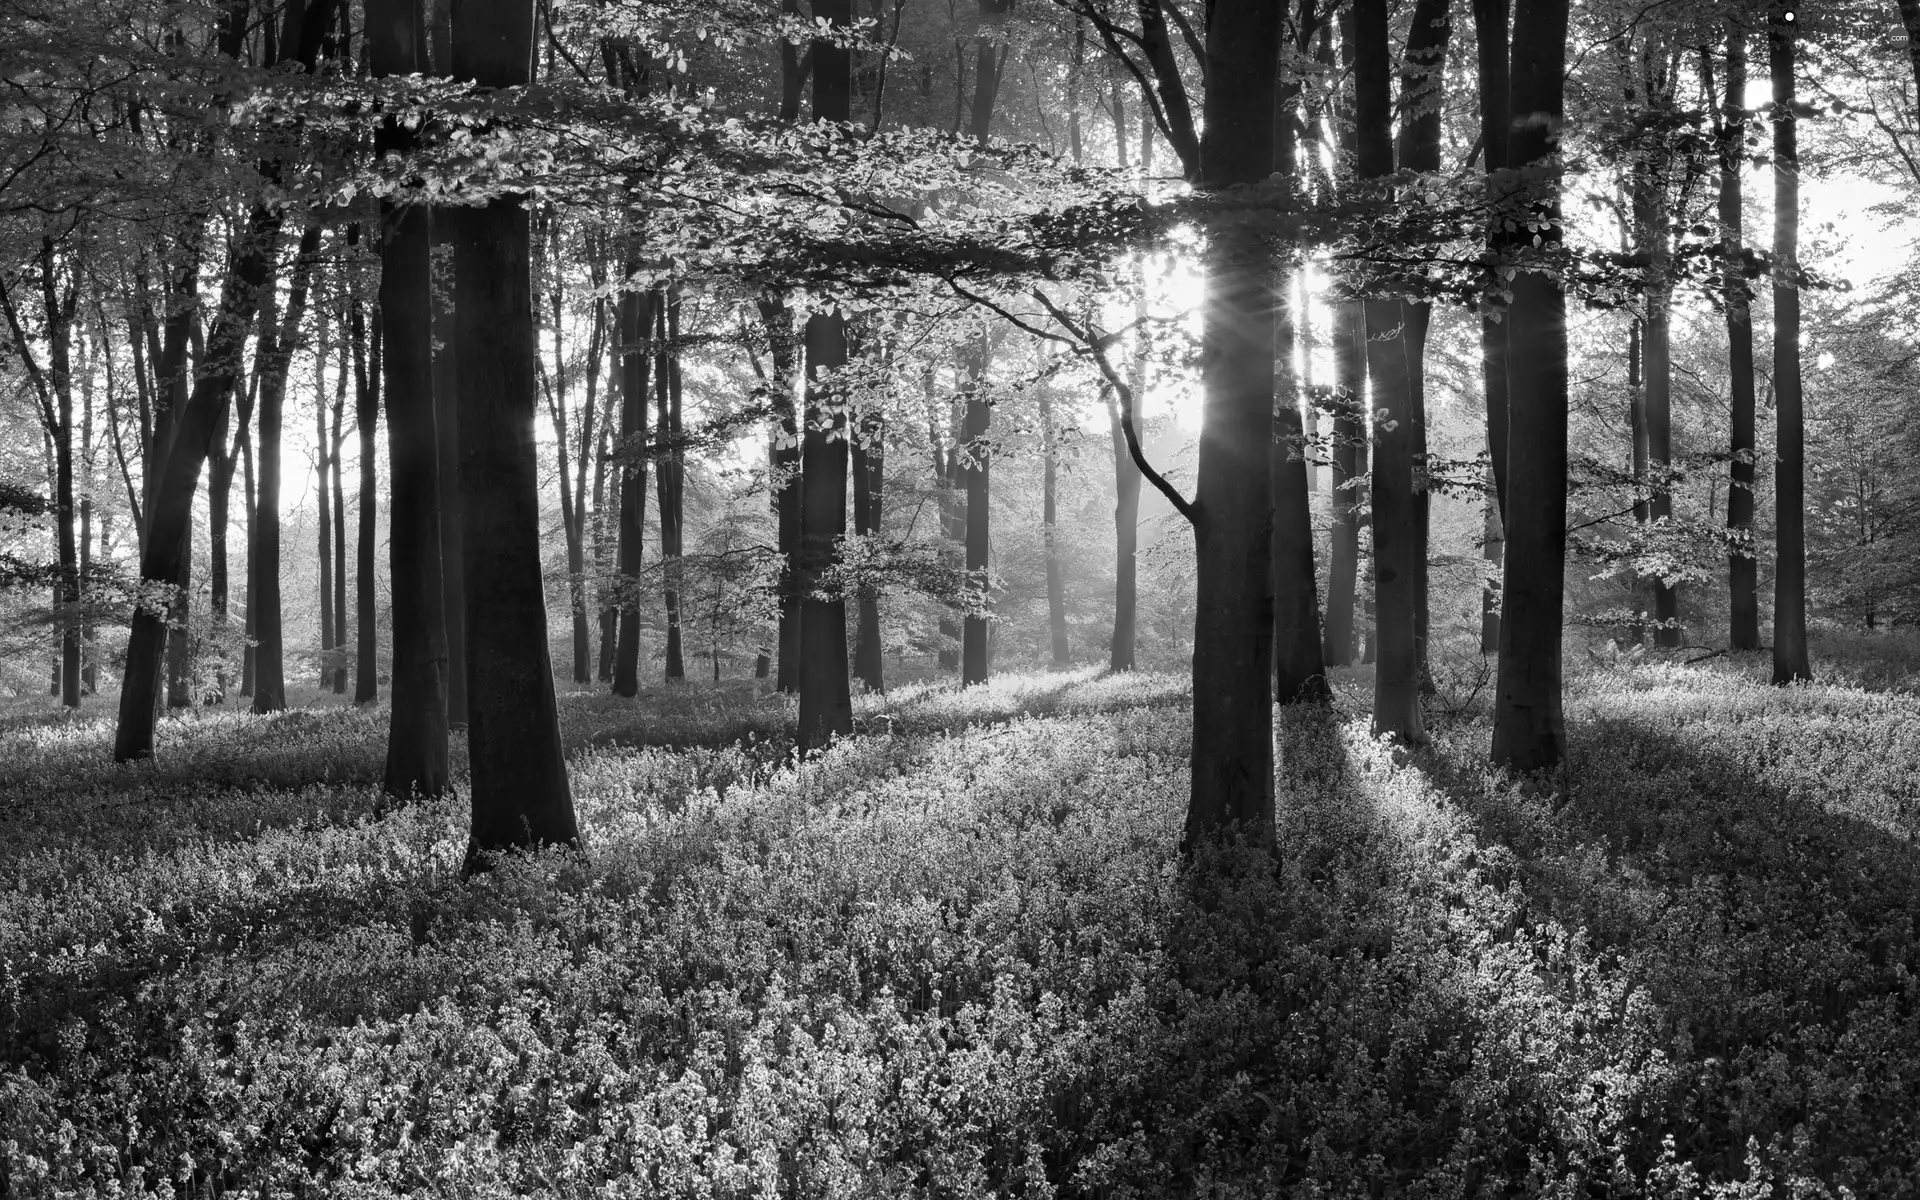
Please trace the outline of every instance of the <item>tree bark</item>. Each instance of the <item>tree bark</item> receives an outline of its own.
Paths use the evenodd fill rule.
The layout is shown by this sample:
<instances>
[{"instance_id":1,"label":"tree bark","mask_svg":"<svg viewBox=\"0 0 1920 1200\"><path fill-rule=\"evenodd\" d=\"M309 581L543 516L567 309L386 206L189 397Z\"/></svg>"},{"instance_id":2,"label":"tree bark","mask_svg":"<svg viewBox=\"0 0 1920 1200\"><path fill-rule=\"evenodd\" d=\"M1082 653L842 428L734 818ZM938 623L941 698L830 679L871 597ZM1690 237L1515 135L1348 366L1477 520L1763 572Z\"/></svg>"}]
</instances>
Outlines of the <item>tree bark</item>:
<instances>
[{"instance_id":1,"label":"tree bark","mask_svg":"<svg viewBox=\"0 0 1920 1200\"><path fill-rule=\"evenodd\" d=\"M390 470L389 537L393 647L388 740L382 790L395 797L439 796L448 788L448 653L440 498L441 431L436 420L433 282L434 218L423 204L381 205L381 279L379 297L382 387L386 402ZM419 0L377 0L377 12L369 16L369 64L376 77L424 70L427 56L424 8ZM377 153L404 153L414 146L414 132L389 119L377 131ZM476 791L481 768L475 764Z\"/></svg>"},{"instance_id":2,"label":"tree bark","mask_svg":"<svg viewBox=\"0 0 1920 1200\"><path fill-rule=\"evenodd\" d=\"M1567 341L1565 292L1556 277L1522 264L1513 281L1514 300L1509 310L1508 492L1528 499L1507 512L1507 562L1502 591L1502 625L1491 756L1495 765L1525 772L1559 767L1565 756L1562 665L1567 476ZM1515 11L1512 48L1510 161L1515 164L1548 163L1552 169L1533 191L1532 204L1552 222L1539 236L1547 246L1560 239L1559 132L1563 116L1568 0L1520 0Z\"/></svg>"},{"instance_id":3,"label":"tree bark","mask_svg":"<svg viewBox=\"0 0 1920 1200\"><path fill-rule=\"evenodd\" d=\"M1057 527L1057 474L1058 436L1055 427L1050 384L1042 383L1038 395L1039 419L1041 424L1043 463L1043 498L1042 531L1048 605L1048 621L1052 665L1065 668L1071 664L1064 599L1064 581Z\"/></svg>"},{"instance_id":4,"label":"tree bark","mask_svg":"<svg viewBox=\"0 0 1920 1200\"><path fill-rule=\"evenodd\" d=\"M1758 563L1753 537L1756 470L1756 396L1751 303L1752 292L1743 270L1744 247L1742 173L1746 160L1744 145L1746 117L1743 107L1747 79L1746 31L1736 18L1727 24L1725 97L1719 125L1719 182L1718 215L1722 231L1722 290L1727 331L1731 405L1731 459L1727 525L1736 542L1729 554L1730 649L1753 650L1759 648ZM1913 50L1920 56L1920 42L1911 36L1920 26L1920 0L1902 0ZM1916 57L1916 76L1920 81L1920 57Z\"/></svg>"},{"instance_id":5,"label":"tree bark","mask_svg":"<svg viewBox=\"0 0 1920 1200\"><path fill-rule=\"evenodd\" d=\"M288 373L307 301L309 282L320 243L320 228L316 223L303 231L292 270L287 310L276 322L271 301L264 305L257 370L261 373L258 406L259 442L253 536L248 558L253 592L250 603L256 645L254 690L251 711L261 715L286 708L283 623L280 580L281 548L279 513L283 419Z\"/></svg>"},{"instance_id":6,"label":"tree bark","mask_svg":"<svg viewBox=\"0 0 1920 1200\"><path fill-rule=\"evenodd\" d=\"M428 219L431 243L431 386L437 477L438 534L442 596L441 611L447 656L445 702L449 731L466 729L468 701L467 641L465 632L464 511L459 485L459 374L456 356L454 241L454 214L444 210L430 210Z\"/></svg>"},{"instance_id":7,"label":"tree bark","mask_svg":"<svg viewBox=\"0 0 1920 1200\"><path fill-rule=\"evenodd\" d=\"M844 597L819 594L819 577L837 562L838 541L846 531L846 491L848 468L846 399L841 386L831 378L847 364L845 316L836 310L812 312L806 326L807 416L801 442L802 498L801 527L801 677L799 681L799 745L804 751L823 747L834 737L852 734ZM851 120L851 57L848 48L821 39L814 43L814 116L823 122ZM851 23L850 0L815 0L813 16L837 29Z\"/></svg>"},{"instance_id":8,"label":"tree bark","mask_svg":"<svg viewBox=\"0 0 1920 1200\"><path fill-rule=\"evenodd\" d=\"M1491 491L1483 555L1488 564L1488 580L1483 589L1481 654L1498 654L1500 574L1504 570L1508 419L1508 325L1503 311L1491 310L1481 314L1481 352ZM1476 39L1482 150L1490 202L1500 195L1500 172L1507 168L1510 125L1509 92L1509 0L1472 0ZM1489 250L1497 250L1500 238L1490 225Z\"/></svg>"},{"instance_id":9,"label":"tree bark","mask_svg":"<svg viewBox=\"0 0 1920 1200\"><path fill-rule=\"evenodd\" d=\"M1799 182L1796 104L1796 13L1777 4L1769 10L1768 39L1773 105L1775 196L1775 234L1773 280L1774 320L1773 362L1776 417L1776 559L1772 680L1776 685L1811 679L1805 598L1804 420L1800 346L1800 298L1797 276Z\"/></svg>"},{"instance_id":10,"label":"tree bark","mask_svg":"<svg viewBox=\"0 0 1920 1200\"><path fill-rule=\"evenodd\" d=\"M375 548L377 536L377 431L380 388L376 385L384 368L383 340L376 331L368 353L371 368L362 372L356 392L355 422L358 439L358 504L355 576L355 704L372 703L378 696L378 647ZM353 313L356 345L366 344L364 308L356 306Z\"/></svg>"},{"instance_id":11,"label":"tree bark","mask_svg":"<svg viewBox=\"0 0 1920 1200\"><path fill-rule=\"evenodd\" d=\"M613 681L613 694L630 698L638 695L640 574L647 480L644 452L650 391L651 356L645 351L654 319L654 292L623 290L620 301L622 361L621 457L616 589L620 612ZM629 262L629 276L638 264Z\"/></svg>"},{"instance_id":12,"label":"tree bark","mask_svg":"<svg viewBox=\"0 0 1920 1200\"><path fill-rule=\"evenodd\" d=\"M328 452L328 433L325 371L329 346L325 304L316 304L318 324L315 345L315 439L317 522L317 551L320 648L318 685L323 692L330 686L335 658L334 564L333 557L333 515L330 503L331 458ZM345 354L338 366L340 374L345 375Z\"/></svg>"},{"instance_id":13,"label":"tree bark","mask_svg":"<svg viewBox=\"0 0 1920 1200\"><path fill-rule=\"evenodd\" d=\"M977 602L986 603L991 546L991 406L982 393L992 352L984 331L964 354L966 382L962 444L960 454L961 473L965 486L964 546L966 568L970 582L978 591ZM961 666L963 686L985 683L989 675L988 654L989 618L983 613L970 610L963 620Z\"/></svg>"},{"instance_id":14,"label":"tree bark","mask_svg":"<svg viewBox=\"0 0 1920 1200\"><path fill-rule=\"evenodd\" d=\"M664 606L667 625L664 678L669 681L685 680L682 621L682 557L684 553L684 521L683 500L684 452L679 443L681 428L681 401L678 353L679 292L677 285L669 285L655 316L659 350L655 370L658 439L665 450L657 466L657 474Z\"/></svg>"},{"instance_id":15,"label":"tree bark","mask_svg":"<svg viewBox=\"0 0 1920 1200\"><path fill-rule=\"evenodd\" d=\"M853 491L853 512L856 534L863 537L879 537L881 525L884 473L884 419L877 410L863 412L850 451ZM883 651L877 592L872 586L861 586L857 596L856 630L857 634L854 658L854 674L870 692L884 692Z\"/></svg>"},{"instance_id":16,"label":"tree bark","mask_svg":"<svg viewBox=\"0 0 1920 1200\"><path fill-rule=\"evenodd\" d=\"M1417 744L1426 738L1419 696L1421 678L1418 633L1419 576L1425 569L1420 547L1414 460L1419 438L1415 394L1419 384L1426 314L1420 305L1397 298L1365 300L1373 452L1371 474L1376 662L1372 728L1375 734ZM1354 60L1357 173L1361 180L1382 178L1393 170L1391 68L1385 0L1356 0L1353 25L1356 39Z\"/></svg>"},{"instance_id":17,"label":"tree bark","mask_svg":"<svg viewBox=\"0 0 1920 1200\"><path fill-rule=\"evenodd\" d=\"M1271 441L1273 425L1275 320L1270 259L1258 236L1224 221L1211 231L1203 307L1202 412L1195 514L1197 612L1193 658L1193 738L1190 799L1183 842L1189 850L1205 839L1226 832L1270 848L1274 841L1274 780L1271 672L1273 640ZM1197 185L1204 190L1257 182L1272 174L1275 68L1280 42L1281 10L1263 0L1216 0L1206 37L1207 83Z\"/></svg>"},{"instance_id":18,"label":"tree bark","mask_svg":"<svg viewBox=\"0 0 1920 1200\"><path fill-rule=\"evenodd\" d=\"M1109 670L1116 672L1135 670L1136 665L1138 517L1142 477L1128 450L1118 404L1109 387L1105 392L1109 415L1116 488L1115 519L1115 597L1113 629L1110 640ZM1137 398L1143 393L1136 387L1134 393Z\"/></svg>"},{"instance_id":19,"label":"tree bark","mask_svg":"<svg viewBox=\"0 0 1920 1200\"><path fill-rule=\"evenodd\" d=\"M1335 306L1333 317L1333 346L1335 367L1332 525L1322 659L1327 666L1349 666L1353 663L1355 642L1354 610L1358 577L1361 496L1366 474L1365 446L1369 428L1363 417L1366 411L1366 332L1364 308L1359 301L1342 301Z\"/></svg>"}]
</instances>

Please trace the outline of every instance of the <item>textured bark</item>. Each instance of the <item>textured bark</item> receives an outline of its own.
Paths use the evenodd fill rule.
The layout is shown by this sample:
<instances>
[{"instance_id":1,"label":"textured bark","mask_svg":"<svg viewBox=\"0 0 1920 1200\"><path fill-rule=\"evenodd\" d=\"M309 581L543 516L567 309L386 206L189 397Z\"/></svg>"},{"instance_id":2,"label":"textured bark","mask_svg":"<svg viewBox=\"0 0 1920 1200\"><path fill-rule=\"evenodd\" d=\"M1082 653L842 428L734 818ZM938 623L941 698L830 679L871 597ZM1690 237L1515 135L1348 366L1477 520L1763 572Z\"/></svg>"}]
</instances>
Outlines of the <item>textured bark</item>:
<instances>
[{"instance_id":1,"label":"textured bark","mask_svg":"<svg viewBox=\"0 0 1920 1200\"><path fill-rule=\"evenodd\" d=\"M535 317L532 304L530 227L524 198L508 195L455 215L455 348L462 366L458 381L459 481L465 520L462 548L468 665L468 724L472 826L467 869L484 869L489 854L512 849L580 845L557 719L540 553L537 446L534 431L537 402ZM480 0L462 5L453 29L453 74L489 89L527 84L534 22L532 0Z\"/></svg>"},{"instance_id":2,"label":"textured bark","mask_svg":"<svg viewBox=\"0 0 1920 1200\"><path fill-rule=\"evenodd\" d=\"M1742 109L1747 79L1746 32L1737 20L1729 20L1727 32L1725 98L1720 120L1718 215L1722 231L1722 292L1727 329L1731 406L1731 461L1727 516L1728 529L1741 543L1729 552L1730 649L1751 651L1759 647L1758 564L1753 538L1756 434L1756 395L1750 287L1742 269L1744 208L1741 176L1746 160L1744 146L1746 119ZM1920 0L1902 0L1920 83L1920 37Z\"/></svg>"},{"instance_id":3,"label":"textured bark","mask_svg":"<svg viewBox=\"0 0 1920 1200\"><path fill-rule=\"evenodd\" d=\"M449 211L430 212L432 257L431 375L438 478L438 528L441 560L442 620L447 646L446 710L450 730L464 729L467 722L467 667L465 624L463 545L465 525L458 478L458 372L455 349L455 334L453 216Z\"/></svg>"},{"instance_id":4,"label":"textured bark","mask_svg":"<svg viewBox=\"0 0 1920 1200\"><path fill-rule=\"evenodd\" d=\"M651 356L644 351L654 319L654 293L629 290L621 294L619 313L622 381L620 494L616 565L620 615L614 667L613 693L627 698L638 695L640 570L641 566L647 479L644 454L651 373Z\"/></svg>"},{"instance_id":5,"label":"textured bark","mask_svg":"<svg viewBox=\"0 0 1920 1200\"><path fill-rule=\"evenodd\" d=\"M1314 561L1306 438L1298 400L1298 385L1293 366L1294 335L1291 280L1284 278L1277 294L1274 358L1276 364L1273 432L1270 450L1273 495L1272 554L1275 623L1274 632L1275 700L1280 704L1329 703L1331 698L1322 651L1322 631Z\"/></svg>"},{"instance_id":6,"label":"textured bark","mask_svg":"<svg viewBox=\"0 0 1920 1200\"><path fill-rule=\"evenodd\" d=\"M966 350L964 416L959 468L965 487L964 546L966 571L984 595L991 550L991 454L990 443L992 408L981 392L992 353L983 335L978 343ZM961 660L962 686L985 683L989 675L988 654L989 617L971 611L964 617Z\"/></svg>"},{"instance_id":7,"label":"textured bark","mask_svg":"<svg viewBox=\"0 0 1920 1200\"><path fill-rule=\"evenodd\" d=\"M358 503L355 572L355 704L374 702L378 694L378 647L375 549L376 545L378 501L377 474L378 381L384 368L383 340L376 333L368 352L369 368L363 371L356 362L356 372L362 375L356 390L355 426L358 439ZM356 306L354 313L356 345L365 344L365 310Z\"/></svg>"},{"instance_id":8,"label":"textured bark","mask_svg":"<svg viewBox=\"0 0 1920 1200\"><path fill-rule=\"evenodd\" d=\"M1038 395L1039 414L1042 436L1043 470L1043 509L1042 518L1043 546L1048 604L1048 621L1052 664L1058 668L1071 664L1064 599L1064 579L1057 530L1057 472L1058 438L1054 423L1051 388L1043 384Z\"/></svg>"},{"instance_id":9,"label":"textured bark","mask_svg":"<svg viewBox=\"0 0 1920 1200\"><path fill-rule=\"evenodd\" d=\"M448 654L441 538L440 430L436 418L433 340L433 219L423 206L382 204L379 308L390 469L389 542L393 651L388 741L383 780L384 792L397 797L441 795L448 787ZM425 69L425 15L419 0L379 0L369 19L369 65L377 77ZM405 152L413 147L412 131L385 121L378 131L379 152Z\"/></svg>"},{"instance_id":10,"label":"textured bark","mask_svg":"<svg viewBox=\"0 0 1920 1200\"><path fill-rule=\"evenodd\" d=\"M1490 504L1483 550L1489 579L1483 588L1481 650L1483 655L1498 652L1500 576L1504 568L1508 417L1507 347L1509 327L1501 312L1486 312L1481 317L1481 362L1489 458ZM1472 0L1476 36L1481 144L1490 200L1499 194L1501 171L1508 167L1509 107L1509 0ZM1489 248L1494 249L1499 240L1489 228Z\"/></svg>"},{"instance_id":11,"label":"textured bark","mask_svg":"<svg viewBox=\"0 0 1920 1200\"><path fill-rule=\"evenodd\" d=\"M1332 524L1322 658L1327 666L1349 666L1353 661L1356 635L1354 617L1359 558L1360 508L1366 473L1366 332L1364 310L1358 301L1343 301L1335 306L1332 330L1335 368Z\"/></svg>"},{"instance_id":12,"label":"textured bark","mask_svg":"<svg viewBox=\"0 0 1920 1200\"><path fill-rule=\"evenodd\" d=\"M1671 458L1671 409L1672 363L1670 334L1672 299L1671 264L1671 223L1665 163L1650 155L1636 169L1634 203L1639 250L1645 257L1642 386L1640 397L1645 446L1644 469L1638 480L1647 498L1647 525L1656 526L1671 519L1672 497L1667 481ZM1669 648L1681 645L1677 590L1661 577L1651 580L1654 602L1655 642ZM1654 67L1648 63L1645 101L1656 113L1671 111L1671 98L1653 75ZM1660 49L1655 41L1645 57L1657 60ZM1636 468L1641 465L1636 444Z\"/></svg>"},{"instance_id":13,"label":"textured bark","mask_svg":"<svg viewBox=\"0 0 1920 1200\"><path fill-rule=\"evenodd\" d=\"M655 366L657 433L661 446L668 447L657 465L657 477L664 603L667 626L664 675L667 681L685 680L681 605L684 516L683 505L684 451L678 444L681 430L681 387L677 350L679 298L677 287L670 286L657 312L656 333L660 349Z\"/></svg>"},{"instance_id":14,"label":"textured bark","mask_svg":"<svg viewBox=\"0 0 1920 1200\"><path fill-rule=\"evenodd\" d=\"M1555 277L1523 268L1513 279L1514 301L1509 310L1509 495L1527 498L1506 513L1507 561L1502 593L1502 625L1491 756L1496 766L1525 771L1556 768L1565 758L1562 663L1567 476L1567 342L1565 293ZM1512 43L1510 160L1515 164L1555 161L1563 114L1568 0L1520 0L1515 11ZM1559 239L1560 189L1556 170L1537 187L1534 203L1554 222L1541 236L1546 243Z\"/></svg>"},{"instance_id":15,"label":"textured bark","mask_svg":"<svg viewBox=\"0 0 1920 1200\"><path fill-rule=\"evenodd\" d=\"M1773 293L1774 315L1773 363L1776 418L1776 558L1772 679L1776 685L1811 679L1807 633L1805 589L1804 424L1800 345L1800 297L1797 279L1799 180L1796 105L1796 29L1792 22L1793 10L1775 5L1769 13L1768 37L1773 106L1775 217Z\"/></svg>"},{"instance_id":16,"label":"textured bark","mask_svg":"<svg viewBox=\"0 0 1920 1200\"><path fill-rule=\"evenodd\" d=\"M1271 568L1274 311L1271 268L1261 239L1226 223L1212 231L1202 312L1203 411L1195 508L1197 618L1193 654L1193 729L1191 791L1183 841L1189 849L1208 837L1229 832L1259 845L1273 846L1274 781L1271 673L1274 611ZM1275 70L1280 41L1280 10L1264 0L1216 0L1207 34L1207 86L1197 186L1207 190L1263 180L1272 173Z\"/></svg>"},{"instance_id":17,"label":"textured bark","mask_svg":"<svg viewBox=\"0 0 1920 1200\"><path fill-rule=\"evenodd\" d=\"M864 537L877 537L881 529L884 475L884 417L877 411L869 411L862 416L856 436L850 448L855 533ZM853 674L871 692L884 692L884 653L876 589L864 585L857 594L856 637Z\"/></svg>"},{"instance_id":18,"label":"textured bark","mask_svg":"<svg viewBox=\"0 0 1920 1200\"><path fill-rule=\"evenodd\" d=\"M315 349L315 447L317 519L317 550L320 648L318 685L324 691L331 682L335 657L334 563L332 550L333 536L333 512L329 501L332 465L328 451L328 430L326 404L325 371L329 347L325 303L317 305L319 324ZM345 364L342 360L339 373L344 376Z\"/></svg>"},{"instance_id":19,"label":"textured bark","mask_svg":"<svg viewBox=\"0 0 1920 1200\"><path fill-rule=\"evenodd\" d=\"M286 705L281 585L281 535L279 513L281 450L288 369L307 301L308 286L320 242L320 228L315 224L303 232L291 274L287 310L277 321L269 301L260 330L260 389L258 403L259 444L253 535L249 551L252 592L250 607L255 645L255 682L251 710L257 714L281 711Z\"/></svg>"},{"instance_id":20,"label":"textured bark","mask_svg":"<svg viewBox=\"0 0 1920 1200\"><path fill-rule=\"evenodd\" d=\"M1419 698L1420 668L1417 613L1424 562L1420 541L1414 463L1419 437L1415 395L1420 382L1426 313L1420 305L1398 299L1370 299L1365 302L1372 438L1371 494L1374 571L1375 674L1373 733L1417 744L1426 737ZM1361 180L1380 178L1393 170L1391 68L1385 0L1356 0L1354 11L1354 61L1357 174Z\"/></svg>"},{"instance_id":21,"label":"textured bark","mask_svg":"<svg viewBox=\"0 0 1920 1200\"><path fill-rule=\"evenodd\" d=\"M1636 317L1630 322L1628 352L1628 396L1630 439L1630 466L1634 491L1633 514L1637 528L1644 532L1651 518L1648 482L1649 444L1647 434L1643 341L1644 322ZM1636 572L1628 577L1633 621L1630 636L1634 645L1644 645L1648 622L1643 583Z\"/></svg>"}]
</instances>

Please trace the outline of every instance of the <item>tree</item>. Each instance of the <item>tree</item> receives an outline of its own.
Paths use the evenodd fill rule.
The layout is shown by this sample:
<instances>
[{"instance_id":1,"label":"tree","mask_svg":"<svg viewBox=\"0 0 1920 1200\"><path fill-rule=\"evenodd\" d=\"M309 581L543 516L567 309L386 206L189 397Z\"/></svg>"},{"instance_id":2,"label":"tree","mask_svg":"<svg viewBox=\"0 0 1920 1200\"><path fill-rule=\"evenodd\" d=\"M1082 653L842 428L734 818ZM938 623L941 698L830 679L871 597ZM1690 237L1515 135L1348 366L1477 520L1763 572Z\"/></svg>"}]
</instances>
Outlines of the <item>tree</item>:
<instances>
[{"instance_id":1,"label":"tree","mask_svg":"<svg viewBox=\"0 0 1920 1200\"><path fill-rule=\"evenodd\" d=\"M355 573L356 629L355 704L372 703L378 696L378 648L375 549L378 505L376 445L379 400L382 389L377 385L384 369L383 343L376 325L369 347L364 306L356 302L352 312L356 381L355 423L358 442L358 502Z\"/></svg>"},{"instance_id":2,"label":"tree","mask_svg":"<svg viewBox=\"0 0 1920 1200\"><path fill-rule=\"evenodd\" d=\"M1494 765L1523 772L1556 769L1565 759L1562 661L1567 479L1567 345L1565 288L1551 270L1521 254L1515 262L1511 301L1504 313L1508 331L1506 494L1528 500L1506 508L1506 560L1502 583L1500 656L1497 673L1491 754ZM1521 206L1544 250L1561 240L1558 146L1563 115L1569 0L1518 0L1514 8L1510 65L1508 166L1497 173L1498 201Z\"/></svg>"},{"instance_id":3,"label":"tree","mask_svg":"<svg viewBox=\"0 0 1920 1200\"><path fill-rule=\"evenodd\" d=\"M1756 398L1750 288L1743 269L1743 207L1742 174L1746 159L1744 144L1748 118L1743 107L1747 81L1747 33L1738 18L1729 18L1726 25L1725 82L1724 100L1716 124L1720 172L1718 214L1721 236L1721 287L1727 331L1731 403L1730 434L1730 474L1726 522L1733 541L1728 560L1730 604L1730 650L1753 650L1759 647L1757 563L1753 543L1756 431ZM1920 0L1908 0L1904 6L1920 10ZM1705 62L1711 96L1711 58Z\"/></svg>"},{"instance_id":4,"label":"tree","mask_svg":"<svg viewBox=\"0 0 1920 1200\"><path fill-rule=\"evenodd\" d=\"M531 230L524 196L508 193L454 213L455 273L455 340L459 358L459 483L465 525L463 538L472 822L466 869L484 869L488 855L506 850L557 845L579 848L580 840L559 732L539 548L538 468L534 428L537 400L537 350L531 292ZM482 0L461 6L452 33L452 73L485 88L510 88L528 83L534 21L531 0Z\"/></svg>"},{"instance_id":5,"label":"tree","mask_svg":"<svg viewBox=\"0 0 1920 1200\"><path fill-rule=\"evenodd\" d=\"M1799 166L1797 140L1795 43L1797 39L1797 13L1790 4L1773 3L1767 12L1774 140L1775 220L1773 279L1774 328L1773 351L1774 390L1777 425L1775 487L1776 558L1772 680L1776 684L1811 680L1807 635L1805 564L1805 445L1800 346L1800 303L1798 273Z\"/></svg>"},{"instance_id":6,"label":"tree","mask_svg":"<svg viewBox=\"0 0 1920 1200\"><path fill-rule=\"evenodd\" d=\"M1203 422L1200 436L1197 497L1188 514L1195 531L1197 606L1193 659L1194 729L1186 845L1231 829L1257 844L1271 845L1274 837L1271 684L1273 617L1271 541L1273 499L1270 454L1273 427L1275 318L1270 263L1259 235L1229 220L1208 230L1203 327ZM1216 192L1265 180L1273 171L1275 72L1281 29L1279 8L1262 0L1217 0L1206 36L1206 96L1196 186Z\"/></svg>"},{"instance_id":7,"label":"tree","mask_svg":"<svg viewBox=\"0 0 1920 1200\"><path fill-rule=\"evenodd\" d=\"M852 728L844 597L820 593L823 577L837 559L839 539L845 534L848 472L848 427L844 372L847 362L846 316L839 308L815 307L806 324L806 410L801 442L801 539L798 583L801 597L799 743L804 750L824 747L833 737L850 735ZM821 38L814 43L814 116L819 122L851 120L852 57L846 47ZM851 25L851 0L815 0L814 17L835 28Z\"/></svg>"}]
</instances>

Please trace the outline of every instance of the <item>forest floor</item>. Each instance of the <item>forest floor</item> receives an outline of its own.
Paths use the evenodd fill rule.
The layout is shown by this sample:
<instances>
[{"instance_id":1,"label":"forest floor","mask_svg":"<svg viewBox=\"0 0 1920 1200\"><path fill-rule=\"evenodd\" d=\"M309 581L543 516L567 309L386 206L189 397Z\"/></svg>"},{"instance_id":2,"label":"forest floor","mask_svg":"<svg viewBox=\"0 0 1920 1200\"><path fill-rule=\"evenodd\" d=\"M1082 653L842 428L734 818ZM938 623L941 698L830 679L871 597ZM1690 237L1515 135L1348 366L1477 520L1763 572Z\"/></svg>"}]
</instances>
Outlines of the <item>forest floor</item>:
<instances>
[{"instance_id":1,"label":"forest floor","mask_svg":"<svg viewBox=\"0 0 1920 1200\"><path fill-rule=\"evenodd\" d=\"M1399 755L1366 736L1366 676L1341 672L1334 712L1282 717L1278 863L1235 853L1179 865L1190 728L1181 677L1080 672L1007 677L979 690L917 684L859 702L859 734L804 766L785 761L791 706L742 684L652 690L639 701L562 697L587 861L550 853L461 881L465 813L457 799L388 809L377 795L385 715L325 702L266 719L209 709L163 723L157 763L113 768L110 700L67 719L42 700L14 702L0 733L0 1194L387 1195L1132 1195L1820 1197L1920 1196L1920 643L1879 637L1823 644L1817 686L1767 688L1765 658L1587 662L1570 684L1571 793L1558 797L1484 772L1486 690L1467 666L1434 697L1431 748Z\"/></svg>"}]
</instances>

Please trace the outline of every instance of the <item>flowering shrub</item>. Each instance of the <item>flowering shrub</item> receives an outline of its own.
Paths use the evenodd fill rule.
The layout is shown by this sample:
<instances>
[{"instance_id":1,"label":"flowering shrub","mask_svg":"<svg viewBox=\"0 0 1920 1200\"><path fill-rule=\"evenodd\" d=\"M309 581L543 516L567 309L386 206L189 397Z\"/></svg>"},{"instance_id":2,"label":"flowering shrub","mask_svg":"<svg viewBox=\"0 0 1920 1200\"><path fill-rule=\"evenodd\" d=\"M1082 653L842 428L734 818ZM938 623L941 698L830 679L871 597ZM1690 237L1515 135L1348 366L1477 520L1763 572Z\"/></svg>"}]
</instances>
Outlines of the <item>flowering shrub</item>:
<instances>
[{"instance_id":1,"label":"flowering shrub","mask_svg":"<svg viewBox=\"0 0 1920 1200\"><path fill-rule=\"evenodd\" d=\"M34 729L8 732L57 784L38 799L11 790L5 819L33 835L0 843L0 1181L7 1196L166 1195L1033 1196L1896 1196L1920 1192L1920 1041L1909 763L1920 762L1920 703L1838 688L1768 689L1719 673L1650 667L1582 680L1572 701L1578 788L1565 806L1483 775L1484 726L1454 722L1431 750L1399 763L1354 720L1283 713L1279 858L1209 847L1195 872L1178 863L1191 731L1177 679L1053 674L965 692L926 686L860 702L863 733L800 765L783 754L781 700L681 688L636 707L583 698L566 705L575 790L591 858L533 855L463 883L464 813L455 801L378 813L364 773L377 758L377 716L333 709L310 717L337 779L195 786L182 774L100 772L81 728L33 751ZM167 749L236 780L253 747L288 772L301 750L273 750L264 719L216 716L189 724ZM145 831L114 829L106 796L156 818ZM747 738L692 736L733 719ZM665 727L686 750L647 744Z\"/></svg>"}]
</instances>

